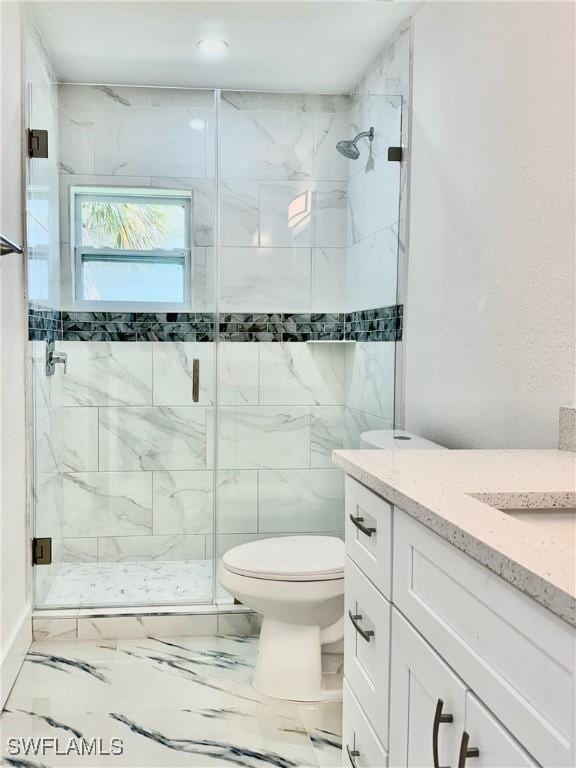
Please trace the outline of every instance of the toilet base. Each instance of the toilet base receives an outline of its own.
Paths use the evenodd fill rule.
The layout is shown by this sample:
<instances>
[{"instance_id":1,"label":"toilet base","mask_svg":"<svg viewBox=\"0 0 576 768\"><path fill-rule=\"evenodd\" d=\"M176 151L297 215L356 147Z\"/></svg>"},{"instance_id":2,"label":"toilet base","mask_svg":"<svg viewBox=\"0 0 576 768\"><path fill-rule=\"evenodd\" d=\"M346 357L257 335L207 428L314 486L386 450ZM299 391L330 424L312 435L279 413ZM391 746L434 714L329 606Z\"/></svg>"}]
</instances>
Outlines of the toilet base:
<instances>
[{"instance_id":1,"label":"toilet base","mask_svg":"<svg viewBox=\"0 0 576 768\"><path fill-rule=\"evenodd\" d=\"M322 656L321 628L317 626L285 623L264 617L259 638L258 657L253 676L253 687L258 691L276 699L300 702L313 702L338 701L342 699L342 679L341 670L323 669ZM334 668L334 659L338 667L338 657L330 657Z\"/></svg>"}]
</instances>

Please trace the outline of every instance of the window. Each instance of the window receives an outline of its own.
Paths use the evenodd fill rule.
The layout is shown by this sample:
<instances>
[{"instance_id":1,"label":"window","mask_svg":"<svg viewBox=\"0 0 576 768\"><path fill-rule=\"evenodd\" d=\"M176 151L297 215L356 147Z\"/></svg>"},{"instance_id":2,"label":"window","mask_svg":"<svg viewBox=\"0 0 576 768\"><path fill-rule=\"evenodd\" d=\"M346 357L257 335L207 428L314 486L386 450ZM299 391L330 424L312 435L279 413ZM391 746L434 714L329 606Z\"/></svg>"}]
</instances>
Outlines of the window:
<instances>
[{"instance_id":1,"label":"window","mask_svg":"<svg viewBox=\"0 0 576 768\"><path fill-rule=\"evenodd\" d=\"M75 268L75 286L76 302L81 306L127 305L134 307L153 304L164 307L183 306L188 304L190 292L191 226L191 194L163 190L82 188L71 189L72 226Z\"/></svg>"}]
</instances>

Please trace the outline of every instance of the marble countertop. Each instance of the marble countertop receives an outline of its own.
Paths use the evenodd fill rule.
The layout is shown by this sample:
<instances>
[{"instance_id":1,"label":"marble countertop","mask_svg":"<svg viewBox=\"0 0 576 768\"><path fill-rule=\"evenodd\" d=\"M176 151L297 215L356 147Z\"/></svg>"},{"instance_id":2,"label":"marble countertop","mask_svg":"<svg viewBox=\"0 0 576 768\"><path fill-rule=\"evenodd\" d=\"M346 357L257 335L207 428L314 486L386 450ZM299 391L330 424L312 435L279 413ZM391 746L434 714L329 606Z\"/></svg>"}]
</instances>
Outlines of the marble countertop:
<instances>
[{"instance_id":1,"label":"marble countertop","mask_svg":"<svg viewBox=\"0 0 576 768\"><path fill-rule=\"evenodd\" d=\"M576 508L576 454L558 450L466 450L432 451L340 450L333 452L333 461L348 474L409 514L570 624L576 627L576 528L562 521L558 527L553 519L533 524L495 508L515 509Z\"/></svg>"}]
</instances>

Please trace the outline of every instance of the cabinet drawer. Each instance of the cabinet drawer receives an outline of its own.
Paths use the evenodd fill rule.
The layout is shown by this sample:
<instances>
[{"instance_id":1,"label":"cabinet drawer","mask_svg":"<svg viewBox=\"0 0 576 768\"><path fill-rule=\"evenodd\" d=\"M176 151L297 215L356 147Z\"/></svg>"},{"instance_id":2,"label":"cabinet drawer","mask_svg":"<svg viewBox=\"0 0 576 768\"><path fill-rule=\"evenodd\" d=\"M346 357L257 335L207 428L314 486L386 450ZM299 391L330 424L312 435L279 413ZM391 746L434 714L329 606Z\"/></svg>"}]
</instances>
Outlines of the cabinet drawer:
<instances>
[{"instance_id":1,"label":"cabinet drawer","mask_svg":"<svg viewBox=\"0 0 576 768\"><path fill-rule=\"evenodd\" d=\"M391 584L392 508L390 504L351 478L346 476L346 516L345 529L346 551L349 556L389 600L391 595Z\"/></svg>"},{"instance_id":2,"label":"cabinet drawer","mask_svg":"<svg viewBox=\"0 0 576 768\"><path fill-rule=\"evenodd\" d=\"M394 531L394 603L533 757L545 766L574 766L574 707L572 694L574 683L574 632L569 626L418 522L395 508Z\"/></svg>"},{"instance_id":3,"label":"cabinet drawer","mask_svg":"<svg viewBox=\"0 0 576 768\"><path fill-rule=\"evenodd\" d=\"M348 558L346 562L345 599L345 658L344 671L345 677L360 702L379 738L386 748L388 741L389 663L391 606L366 577Z\"/></svg>"},{"instance_id":4,"label":"cabinet drawer","mask_svg":"<svg viewBox=\"0 0 576 768\"><path fill-rule=\"evenodd\" d=\"M343 742L342 765L348 768L387 768L388 762L387 754L361 708L350 687L345 682L343 692Z\"/></svg>"},{"instance_id":5,"label":"cabinet drawer","mask_svg":"<svg viewBox=\"0 0 576 768\"><path fill-rule=\"evenodd\" d=\"M531 758L471 692L467 692L466 701L466 731L470 736L469 747L479 749L478 757L469 760L470 768L538 768L538 764Z\"/></svg>"}]
</instances>

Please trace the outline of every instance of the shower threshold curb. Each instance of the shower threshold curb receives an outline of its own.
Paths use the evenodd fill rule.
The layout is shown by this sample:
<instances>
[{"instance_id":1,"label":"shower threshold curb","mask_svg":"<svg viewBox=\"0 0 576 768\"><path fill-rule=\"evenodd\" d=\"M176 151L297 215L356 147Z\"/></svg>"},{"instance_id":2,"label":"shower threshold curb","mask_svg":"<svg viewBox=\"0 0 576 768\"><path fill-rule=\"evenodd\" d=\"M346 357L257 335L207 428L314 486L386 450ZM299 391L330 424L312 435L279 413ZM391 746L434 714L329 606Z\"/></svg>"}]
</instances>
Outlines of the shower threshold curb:
<instances>
[{"instance_id":1,"label":"shower threshold curb","mask_svg":"<svg viewBox=\"0 0 576 768\"><path fill-rule=\"evenodd\" d=\"M259 615L246 606L229 604L221 605L204 605L174 606L148 606L125 608L37 609L32 616L33 639L39 642L53 641L104 640L110 641L133 638L216 635L251 636L258 634L260 623Z\"/></svg>"},{"instance_id":2,"label":"shower threshold curb","mask_svg":"<svg viewBox=\"0 0 576 768\"><path fill-rule=\"evenodd\" d=\"M84 618L107 617L121 617L171 615L207 615L226 613L253 613L252 609L244 605L228 603L217 604L208 604L166 605L150 605L125 607L111 606L76 608L40 607L33 610L32 618L63 618L80 617Z\"/></svg>"}]
</instances>

